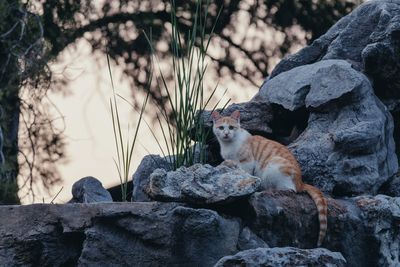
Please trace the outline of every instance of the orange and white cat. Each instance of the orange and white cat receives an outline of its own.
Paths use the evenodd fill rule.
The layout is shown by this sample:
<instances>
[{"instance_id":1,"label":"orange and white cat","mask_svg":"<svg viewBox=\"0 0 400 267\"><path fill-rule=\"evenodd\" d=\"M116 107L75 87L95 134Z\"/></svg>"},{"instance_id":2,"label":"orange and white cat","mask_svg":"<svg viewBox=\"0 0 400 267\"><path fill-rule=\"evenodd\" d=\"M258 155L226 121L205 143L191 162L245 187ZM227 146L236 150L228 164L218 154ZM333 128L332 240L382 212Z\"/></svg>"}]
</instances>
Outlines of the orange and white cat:
<instances>
[{"instance_id":1,"label":"orange and white cat","mask_svg":"<svg viewBox=\"0 0 400 267\"><path fill-rule=\"evenodd\" d=\"M233 112L230 116L222 117L217 111L212 112L213 126L213 131L219 142L221 149L221 155L224 160L237 165L248 173L261 178L263 189L291 190L297 192L307 192L313 200L318 210L318 215L320 226L318 241L317 246L321 246L327 230L327 205L322 193L319 189L315 187L302 182L301 171L300 167L295 157L286 147L279 143L260 136L252 135L244 129L240 127L240 115L239 111Z\"/></svg>"}]
</instances>

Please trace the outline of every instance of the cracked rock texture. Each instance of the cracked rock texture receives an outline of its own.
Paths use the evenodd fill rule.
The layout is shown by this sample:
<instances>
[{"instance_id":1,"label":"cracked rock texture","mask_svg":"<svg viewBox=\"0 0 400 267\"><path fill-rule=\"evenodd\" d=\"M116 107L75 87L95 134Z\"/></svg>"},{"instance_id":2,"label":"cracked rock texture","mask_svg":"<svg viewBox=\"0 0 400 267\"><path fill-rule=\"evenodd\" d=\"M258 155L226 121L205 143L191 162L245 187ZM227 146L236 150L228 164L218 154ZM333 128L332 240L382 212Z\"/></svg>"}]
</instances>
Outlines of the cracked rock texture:
<instances>
[{"instance_id":1,"label":"cracked rock texture","mask_svg":"<svg viewBox=\"0 0 400 267\"><path fill-rule=\"evenodd\" d=\"M243 209L228 210L193 208L176 203L147 202L68 204L61 205L41 204L22 206L0 206L0 263L5 266L92 266L100 264L109 266L212 266L225 256L229 259L253 261L258 254L248 250L262 247L259 261L272 251L282 251L282 262L313 262L318 256L320 250L326 255L325 259L342 254L349 266L361 267L370 266L400 266L400 198L394 198L382 195L357 197L340 200L328 199L328 229L326 238L323 244L324 249L314 250L318 233L318 225L317 212L314 204L308 195L276 191L253 194L248 202L247 208L253 211L250 215ZM294 246L302 249L294 253L290 252ZM242 254L234 255L244 250ZM268 246L275 249L268 250Z\"/></svg>"},{"instance_id":2,"label":"cracked rock texture","mask_svg":"<svg viewBox=\"0 0 400 267\"><path fill-rule=\"evenodd\" d=\"M0 206L0 260L1 266L158 266L212 266L223 256L238 253L237 245L240 229L240 224L238 219L223 218L214 211L203 209L194 209L170 203L144 202L140 203L104 203L82 204L50 205L43 204L24 206Z\"/></svg>"},{"instance_id":3,"label":"cracked rock texture","mask_svg":"<svg viewBox=\"0 0 400 267\"><path fill-rule=\"evenodd\" d=\"M374 196L362 196L340 200L328 199L328 224L327 235L322 246L332 251L341 252L349 266L400 266L400 242L400 198L394 198L382 195ZM281 247L292 246L302 248L315 248L317 240L319 227L315 205L307 194L298 194L290 192L258 192L251 196L249 202L255 214L253 218L249 220L249 228L271 247Z\"/></svg>"},{"instance_id":4,"label":"cracked rock texture","mask_svg":"<svg viewBox=\"0 0 400 267\"><path fill-rule=\"evenodd\" d=\"M340 253L336 252L332 252L326 249L321 248L313 249L301 249L289 247L283 248L260 248L242 251L232 256L227 256L221 259L214 267L256 266L272 266L276 267L281 266L309 266L332 267L346 267L346 261Z\"/></svg>"},{"instance_id":5,"label":"cracked rock texture","mask_svg":"<svg viewBox=\"0 0 400 267\"><path fill-rule=\"evenodd\" d=\"M231 168L222 164L214 168L210 165L194 164L193 166L180 168L175 171L168 172L163 169L156 169L150 176L150 181L147 190L147 192L153 199L192 203L197 204L215 204L228 203L247 196L257 191L260 186L260 179L250 175L238 168Z\"/></svg>"},{"instance_id":6,"label":"cracked rock texture","mask_svg":"<svg viewBox=\"0 0 400 267\"><path fill-rule=\"evenodd\" d=\"M368 194L376 194L380 186L398 171L398 164L393 137L393 120L391 114L375 95L372 87L367 77L361 73L353 69L348 62L341 60L324 60L313 64L297 67L276 76L265 83L254 99L276 105L280 108L293 111L303 108L308 109L309 115L306 127L298 138L289 145L289 149L293 152L302 167L303 179L328 193L338 196Z\"/></svg>"}]
</instances>

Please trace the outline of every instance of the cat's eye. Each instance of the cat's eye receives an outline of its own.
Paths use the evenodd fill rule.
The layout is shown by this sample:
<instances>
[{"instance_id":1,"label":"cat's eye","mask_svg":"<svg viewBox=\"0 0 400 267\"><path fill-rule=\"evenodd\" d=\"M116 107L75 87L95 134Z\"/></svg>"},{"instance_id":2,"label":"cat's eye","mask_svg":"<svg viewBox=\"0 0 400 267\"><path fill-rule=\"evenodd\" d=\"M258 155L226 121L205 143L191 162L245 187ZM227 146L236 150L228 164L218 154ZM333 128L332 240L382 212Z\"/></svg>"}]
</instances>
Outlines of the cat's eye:
<instances>
[{"instance_id":1,"label":"cat's eye","mask_svg":"<svg viewBox=\"0 0 400 267\"><path fill-rule=\"evenodd\" d=\"M232 130L234 129L234 126L229 126L229 129Z\"/></svg>"},{"instance_id":2,"label":"cat's eye","mask_svg":"<svg viewBox=\"0 0 400 267\"><path fill-rule=\"evenodd\" d=\"M218 129L223 130L224 130L224 126L219 126Z\"/></svg>"}]
</instances>

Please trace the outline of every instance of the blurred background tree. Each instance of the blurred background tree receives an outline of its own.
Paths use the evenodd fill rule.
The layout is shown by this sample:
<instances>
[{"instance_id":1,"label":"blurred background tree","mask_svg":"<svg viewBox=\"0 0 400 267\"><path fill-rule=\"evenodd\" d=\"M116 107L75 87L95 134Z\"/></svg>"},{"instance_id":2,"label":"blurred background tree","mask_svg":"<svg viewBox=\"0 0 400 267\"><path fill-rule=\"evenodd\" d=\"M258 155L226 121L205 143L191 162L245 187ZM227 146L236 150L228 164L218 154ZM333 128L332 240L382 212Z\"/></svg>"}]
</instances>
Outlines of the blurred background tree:
<instances>
[{"instance_id":1,"label":"blurred background tree","mask_svg":"<svg viewBox=\"0 0 400 267\"><path fill-rule=\"evenodd\" d=\"M264 79L280 59L289 53L293 53L326 32L336 21L353 10L362 1L356 0L228 0L216 0L210 2L207 33L216 22L218 12L222 10L216 25L215 33L208 56L213 63L213 68L219 77L228 77L235 80L243 87L259 87ZM68 47L75 47L78 40L84 40L91 45L93 54L100 59L108 53L113 61L122 68L125 75L134 88L145 90L150 68L150 49L144 34L151 31L156 55L163 61L171 56L168 38L171 28L170 19L171 1L149 0L106 0L102 1L80 0L26 0L23 4L24 8L40 16L45 46L37 55L44 55L45 61L53 60ZM65 143L61 132L52 127L52 121L46 117L46 108L38 100L45 95L50 83L53 90L62 92L67 80L54 79L43 64L41 75L30 75L30 86L21 87L21 80L15 81L13 86L6 89L11 95L8 101L14 109L3 113L14 117L14 124L1 124L5 136L14 131L18 124L19 105L24 106L19 117L19 148L23 155L19 163L24 172L25 181L20 186L26 186L32 183L36 176L46 189L61 180L54 163L64 157L63 148ZM183 37L190 27L195 8L195 1L175 0L179 26ZM14 26L8 9L0 8L0 37ZM154 104L165 105L166 97L152 87L150 94ZM9 149L5 143L4 151L6 158L15 158L16 140ZM10 64L7 73L11 73L18 65L14 58L14 64ZM11 180L16 181L17 172L11 174ZM132 98L135 104L136 97L132 93ZM30 97L20 97L24 93ZM0 60L7 58L2 54ZM169 77L168 72L163 75Z\"/></svg>"}]
</instances>

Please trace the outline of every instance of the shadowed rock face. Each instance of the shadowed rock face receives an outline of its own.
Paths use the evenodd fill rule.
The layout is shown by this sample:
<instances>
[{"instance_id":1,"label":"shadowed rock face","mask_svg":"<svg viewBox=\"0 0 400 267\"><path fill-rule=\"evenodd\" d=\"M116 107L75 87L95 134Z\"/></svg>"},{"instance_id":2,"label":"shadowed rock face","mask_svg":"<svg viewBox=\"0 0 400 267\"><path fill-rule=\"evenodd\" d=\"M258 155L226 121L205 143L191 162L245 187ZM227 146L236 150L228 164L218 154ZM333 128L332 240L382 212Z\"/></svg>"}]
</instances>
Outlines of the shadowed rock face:
<instances>
[{"instance_id":1,"label":"shadowed rock face","mask_svg":"<svg viewBox=\"0 0 400 267\"><path fill-rule=\"evenodd\" d=\"M148 185L150 175L154 170L159 169L171 170L169 162L163 158L158 155L146 155L142 160L132 178L133 188L132 201L151 201L147 194L143 191Z\"/></svg>"},{"instance_id":2,"label":"shadowed rock face","mask_svg":"<svg viewBox=\"0 0 400 267\"><path fill-rule=\"evenodd\" d=\"M211 266L224 256L236 253L240 227L239 220L223 218L214 211L203 209L193 209L170 203L108 203L53 205L0 206L0 261L2 266L122 266Z\"/></svg>"},{"instance_id":3,"label":"shadowed rock face","mask_svg":"<svg viewBox=\"0 0 400 267\"><path fill-rule=\"evenodd\" d=\"M257 257L262 260L271 253L285 261L313 262L321 256L328 262L341 257L326 250L320 250L322 254L314 250L318 233L318 224L316 207L308 195L277 191L273 192L256 193L250 198L248 209L253 209L254 213L250 218L245 210L239 210L236 218L206 208L190 208L182 204L151 202L72 204L58 205L40 204L24 206L0 206L0 262L5 266L92 266L97 265L110 266L213 266L223 257L236 254L241 250L258 248L295 246L301 249L284 248L257 252L248 251L228 258L234 262L241 261L252 262ZM348 266L398 266L400 262L400 199L379 195L374 197L367 196L340 200L328 199L328 231L323 247L332 251L340 252L347 261ZM282 251L279 257L275 251Z\"/></svg>"},{"instance_id":4,"label":"shadowed rock face","mask_svg":"<svg viewBox=\"0 0 400 267\"><path fill-rule=\"evenodd\" d=\"M340 253L330 251L326 249L318 248L319 249L305 250L287 247L285 248L261 248L242 251L232 256L227 256L221 259L215 266L216 267L252 266L301 266L342 267L346 267L346 261Z\"/></svg>"},{"instance_id":5,"label":"shadowed rock face","mask_svg":"<svg viewBox=\"0 0 400 267\"><path fill-rule=\"evenodd\" d=\"M400 264L400 234L400 198L393 198L382 195L373 197L369 196L358 197L340 200L328 199L328 224L327 235L322 246L332 251L337 251L342 253L347 262L348 266L396 266ZM249 201L256 215L250 222L249 228L271 247L280 247L293 246L301 248L313 248L317 242L319 227L316 207L308 195L274 191L276 192L265 192L253 194Z\"/></svg>"}]
</instances>

